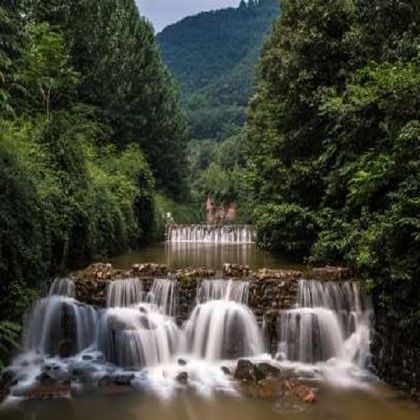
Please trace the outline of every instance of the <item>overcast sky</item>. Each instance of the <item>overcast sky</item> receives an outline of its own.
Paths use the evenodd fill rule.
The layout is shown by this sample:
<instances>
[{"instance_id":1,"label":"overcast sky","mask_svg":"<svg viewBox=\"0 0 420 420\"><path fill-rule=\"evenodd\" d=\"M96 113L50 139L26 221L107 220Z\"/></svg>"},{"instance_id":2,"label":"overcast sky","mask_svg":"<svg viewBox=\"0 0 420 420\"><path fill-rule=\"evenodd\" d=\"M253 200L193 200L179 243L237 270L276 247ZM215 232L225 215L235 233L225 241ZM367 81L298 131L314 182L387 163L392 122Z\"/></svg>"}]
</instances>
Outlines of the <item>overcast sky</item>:
<instances>
[{"instance_id":1,"label":"overcast sky","mask_svg":"<svg viewBox=\"0 0 420 420\"><path fill-rule=\"evenodd\" d=\"M139 5L141 14L149 18L152 22L157 32L161 31L167 25L178 21L184 17L195 14L201 11L205 11L239 5L240 0L136 0Z\"/></svg>"}]
</instances>

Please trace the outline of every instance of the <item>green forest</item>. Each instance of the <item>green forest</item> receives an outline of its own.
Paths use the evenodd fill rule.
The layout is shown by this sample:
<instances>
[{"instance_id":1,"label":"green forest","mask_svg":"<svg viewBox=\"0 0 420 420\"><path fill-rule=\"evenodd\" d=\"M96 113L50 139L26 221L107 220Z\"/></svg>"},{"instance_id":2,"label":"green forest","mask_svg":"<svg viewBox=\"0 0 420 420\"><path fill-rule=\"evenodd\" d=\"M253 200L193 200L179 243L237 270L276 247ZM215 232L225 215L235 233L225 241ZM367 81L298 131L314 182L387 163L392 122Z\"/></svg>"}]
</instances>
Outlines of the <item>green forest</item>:
<instances>
[{"instance_id":1,"label":"green forest","mask_svg":"<svg viewBox=\"0 0 420 420\"><path fill-rule=\"evenodd\" d=\"M243 176L244 156L244 128L246 109L251 96L263 39L269 33L272 24L279 11L279 0L244 1L238 2L238 7L205 12L184 19L179 22L164 29L156 38L162 53L163 60L179 83L181 90L182 102L186 112L189 129L189 154L190 180L196 212L200 213L207 196L211 196L217 205L222 205L237 202L241 202L237 222L250 222L250 212L245 207L246 200L245 185Z\"/></svg>"},{"instance_id":2,"label":"green forest","mask_svg":"<svg viewBox=\"0 0 420 420\"><path fill-rule=\"evenodd\" d=\"M259 245L267 249L309 259L313 263L343 263L354 268L365 280L377 302L377 306L390 320L418 337L420 332L420 102L420 3L416 0L397 1L393 0L289 0L283 1L282 12L264 45L259 66L256 89L248 107L246 131L247 173Z\"/></svg>"},{"instance_id":3,"label":"green forest","mask_svg":"<svg viewBox=\"0 0 420 420\"><path fill-rule=\"evenodd\" d=\"M188 201L186 145L188 140L186 120L180 104L177 85L162 63L151 25L140 15L134 0L115 0L29 1L11 0L2 2L0 12L0 320L20 321L23 312L32 301L35 288L47 277L72 267L78 267L103 256L116 254L158 238L162 233L162 213L172 206L175 201Z\"/></svg>"}]
</instances>

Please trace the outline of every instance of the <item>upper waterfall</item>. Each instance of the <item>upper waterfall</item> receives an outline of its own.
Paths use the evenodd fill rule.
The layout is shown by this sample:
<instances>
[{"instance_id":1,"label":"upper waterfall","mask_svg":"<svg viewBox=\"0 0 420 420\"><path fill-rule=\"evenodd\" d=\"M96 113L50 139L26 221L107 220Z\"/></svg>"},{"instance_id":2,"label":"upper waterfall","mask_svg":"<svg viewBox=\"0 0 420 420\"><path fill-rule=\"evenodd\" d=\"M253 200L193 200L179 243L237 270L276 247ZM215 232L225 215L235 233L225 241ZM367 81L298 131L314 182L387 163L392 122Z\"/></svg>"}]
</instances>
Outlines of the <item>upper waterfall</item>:
<instances>
[{"instance_id":1,"label":"upper waterfall","mask_svg":"<svg viewBox=\"0 0 420 420\"><path fill-rule=\"evenodd\" d=\"M166 229L166 241L177 243L182 242L210 243L231 244L242 244L253 243L255 240L255 231L252 225L225 225L221 226L213 225L168 225Z\"/></svg>"}]
</instances>

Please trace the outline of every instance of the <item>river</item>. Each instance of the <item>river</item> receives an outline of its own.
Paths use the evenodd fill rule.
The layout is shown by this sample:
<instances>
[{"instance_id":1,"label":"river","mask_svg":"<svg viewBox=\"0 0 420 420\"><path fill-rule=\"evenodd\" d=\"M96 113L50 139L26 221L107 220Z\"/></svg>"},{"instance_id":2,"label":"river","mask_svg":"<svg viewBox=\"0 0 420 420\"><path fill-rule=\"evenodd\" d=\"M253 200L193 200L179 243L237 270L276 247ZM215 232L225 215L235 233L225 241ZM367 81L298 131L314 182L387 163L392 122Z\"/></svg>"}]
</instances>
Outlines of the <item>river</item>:
<instances>
[{"instance_id":1,"label":"river","mask_svg":"<svg viewBox=\"0 0 420 420\"><path fill-rule=\"evenodd\" d=\"M92 308L84 309L73 298L72 284L66 281L53 285L51 295L43 300L29 317L33 320L27 333L31 337L24 345L24 353L14 363L17 371L26 373L32 369L35 373L22 382L29 382L47 366L66 372L88 359L102 352L112 364L102 362L95 372L110 374L118 363L123 375L139 366L136 372L136 386L99 388L90 383L72 383L72 398L39 400L12 398L0 407L0 420L129 420L152 419L181 420L328 420L420 420L420 406L401 393L384 384L365 368L364 348L370 339L365 329L370 321L365 317L368 307L360 303L348 303L359 300L359 293L351 283L339 291L342 302L336 303L338 289L309 281L301 283L301 297L295 309L285 312L283 323L287 331L284 346L285 358L275 360L265 353L256 321L246 307L247 293L246 284L236 284L233 290L230 283L201 284L198 304L186 326L179 329L171 323L173 295L170 281L156 283L155 300L146 299L140 284L120 282L108 291L108 310L93 315ZM207 266L220 271L224 262L248 264L253 268L303 268L300 265L258 250L254 244L186 243L162 243L112 259L114 267L129 268L133 263L154 262L167 264L173 269L194 266ZM253 360L269 361L282 368L293 369L314 388L318 400L313 404L282 398L252 398L241 395L220 369L222 364L234 370L236 361L226 359L225 348L231 345L229 335L247 337L240 351ZM50 322L65 307L77 312L77 337L80 353L67 359L53 357L52 342L57 339L57 324ZM107 344L108 331L116 322L130 334L117 340L120 353ZM180 371L188 372L189 386L184 386L175 380ZM43 354L42 368L28 361L36 349L37 357ZM299 324L300 349L289 334ZM155 325L145 329L137 324L140 312L142 320ZM346 317L352 321L348 331L340 325ZM319 349L324 346L331 355L321 354ZM179 340L178 351L173 351L174 340ZM308 332L318 344L307 341ZM309 314L308 322L304 324L305 314ZM235 327L229 330L233 318ZM328 304L330 294L334 303Z\"/></svg>"}]
</instances>

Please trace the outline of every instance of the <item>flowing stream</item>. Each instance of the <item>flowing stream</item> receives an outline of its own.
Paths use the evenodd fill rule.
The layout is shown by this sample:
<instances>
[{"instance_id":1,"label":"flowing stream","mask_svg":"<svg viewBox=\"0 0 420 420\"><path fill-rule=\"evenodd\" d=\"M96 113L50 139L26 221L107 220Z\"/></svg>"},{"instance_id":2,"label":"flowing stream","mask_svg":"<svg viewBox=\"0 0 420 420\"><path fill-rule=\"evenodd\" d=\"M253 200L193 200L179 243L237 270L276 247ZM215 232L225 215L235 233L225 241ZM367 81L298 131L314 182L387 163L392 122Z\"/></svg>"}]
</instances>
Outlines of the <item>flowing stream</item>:
<instances>
[{"instance_id":1,"label":"flowing stream","mask_svg":"<svg viewBox=\"0 0 420 420\"><path fill-rule=\"evenodd\" d=\"M278 312L279 327L277 353L271 355L266 345L264 320L258 319L249 305L250 284L247 280L204 279L196 284L196 295L189 317L181 322L179 318L179 283L173 278L156 279L148 286L135 277L109 282L105 308L98 308L80 303L75 299L75 287L71 279L57 279L52 283L49 294L36 303L28 317L24 332L23 349L9 368L17 373L18 380L12 388L12 395L0 410L0 419L44 419L48 420L75 419L79 420L161 418L172 420L197 419L319 419L330 418L335 420L378 419L384 420L397 419L408 420L420 418L418 407L398 398L396 393L376 380L370 371L369 345L373 331L373 314L369 296L365 295L357 282L321 282L313 280L300 280L295 304L292 308ZM269 363L294 378L299 378L316 387L320 402L312 406L279 398L262 400L242 397L237 384L226 371L233 373L239 358L246 358L254 363ZM28 391L47 376L71 383L72 399L57 401L24 400ZM126 382L130 384L129 389L114 386ZM246 242L249 236L239 233ZM224 240L219 232L213 236Z\"/></svg>"}]
</instances>

